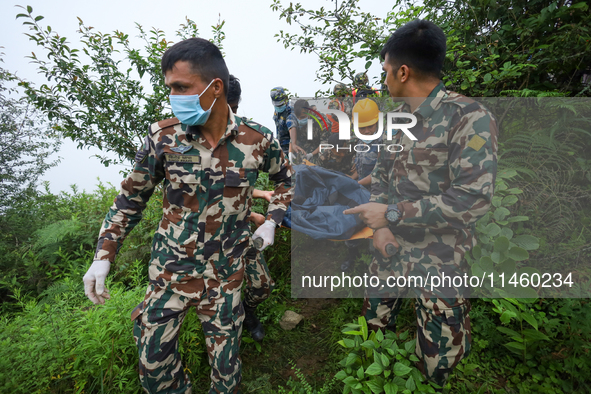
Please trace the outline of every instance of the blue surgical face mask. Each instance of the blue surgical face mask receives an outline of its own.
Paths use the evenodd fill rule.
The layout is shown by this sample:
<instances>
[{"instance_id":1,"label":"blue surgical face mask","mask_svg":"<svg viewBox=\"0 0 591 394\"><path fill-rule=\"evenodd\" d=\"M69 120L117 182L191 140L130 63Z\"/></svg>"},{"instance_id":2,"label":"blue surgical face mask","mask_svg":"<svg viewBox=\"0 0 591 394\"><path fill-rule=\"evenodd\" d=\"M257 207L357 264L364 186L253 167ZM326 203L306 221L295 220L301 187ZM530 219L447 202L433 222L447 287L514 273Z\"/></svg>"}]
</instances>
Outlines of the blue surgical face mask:
<instances>
[{"instance_id":1,"label":"blue surgical face mask","mask_svg":"<svg viewBox=\"0 0 591 394\"><path fill-rule=\"evenodd\" d=\"M206 123L211 113L211 110L217 98L214 101L208 110L203 110L199 99L211 85L214 80L212 80L209 85L205 88L201 94L197 95L169 95L170 102L174 115L184 124L193 126L202 125Z\"/></svg>"},{"instance_id":2,"label":"blue surgical face mask","mask_svg":"<svg viewBox=\"0 0 591 394\"><path fill-rule=\"evenodd\" d=\"M308 118L303 118L305 119L298 119L299 125L303 126L307 125Z\"/></svg>"},{"instance_id":3,"label":"blue surgical face mask","mask_svg":"<svg viewBox=\"0 0 591 394\"><path fill-rule=\"evenodd\" d=\"M373 140L367 140L361 139L359 140L364 142L364 143L369 145L373 143Z\"/></svg>"},{"instance_id":4,"label":"blue surgical face mask","mask_svg":"<svg viewBox=\"0 0 591 394\"><path fill-rule=\"evenodd\" d=\"M278 113L282 113L286 109L287 105L285 104L281 106L274 106L276 112Z\"/></svg>"}]
</instances>

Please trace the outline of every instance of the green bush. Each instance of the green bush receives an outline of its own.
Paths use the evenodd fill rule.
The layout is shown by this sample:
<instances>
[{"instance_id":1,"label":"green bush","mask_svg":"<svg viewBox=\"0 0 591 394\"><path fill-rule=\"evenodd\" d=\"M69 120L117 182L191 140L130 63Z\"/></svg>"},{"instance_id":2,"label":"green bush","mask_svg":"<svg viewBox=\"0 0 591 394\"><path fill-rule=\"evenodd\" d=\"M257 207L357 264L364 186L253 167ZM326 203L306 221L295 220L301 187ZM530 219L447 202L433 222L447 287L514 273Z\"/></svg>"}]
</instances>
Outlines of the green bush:
<instances>
[{"instance_id":1,"label":"green bush","mask_svg":"<svg viewBox=\"0 0 591 394\"><path fill-rule=\"evenodd\" d=\"M40 302L17 293L17 302L24 310L12 317L0 319L0 393L113 393L117 392L140 393L141 389L138 374L138 354L132 331L133 323L130 319L130 312L144 298L145 286L141 285L126 291L120 283L107 283L112 298L103 305L91 305L85 296L81 280L74 281L68 278L55 284L45 291ZM203 336L196 313L192 309L188 314L180 334L180 351L187 371L197 378L203 378L209 371Z\"/></svg>"},{"instance_id":2,"label":"green bush","mask_svg":"<svg viewBox=\"0 0 591 394\"><path fill-rule=\"evenodd\" d=\"M428 382L420 371L413 364L419 360L415 353L416 339L407 340L410 332L406 331L398 335L390 331L385 334L381 331L375 332L369 332L365 317L358 317L358 324L346 324L343 333L349 335L354 335L353 339L345 338L337 343L349 350L348 354L339 364L343 369L334 376L345 384L343 394L379 394L383 393L392 394L399 392L407 394L416 393L435 393L435 384Z\"/></svg>"}]
</instances>

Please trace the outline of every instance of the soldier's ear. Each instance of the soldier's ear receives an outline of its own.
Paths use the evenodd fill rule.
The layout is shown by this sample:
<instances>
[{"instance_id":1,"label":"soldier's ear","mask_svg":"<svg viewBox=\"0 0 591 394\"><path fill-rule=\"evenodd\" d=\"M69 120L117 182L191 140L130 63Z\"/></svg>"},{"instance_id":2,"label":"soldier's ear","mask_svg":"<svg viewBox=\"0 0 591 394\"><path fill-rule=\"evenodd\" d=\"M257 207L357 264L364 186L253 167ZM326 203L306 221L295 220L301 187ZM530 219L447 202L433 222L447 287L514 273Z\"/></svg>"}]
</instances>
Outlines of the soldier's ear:
<instances>
[{"instance_id":1,"label":"soldier's ear","mask_svg":"<svg viewBox=\"0 0 591 394\"><path fill-rule=\"evenodd\" d=\"M221 96L225 96L224 89L224 85L223 81L219 78L215 78L211 86L213 90L215 99L216 98L220 98Z\"/></svg>"},{"instance_id":2,"label":"soldier's ear","mask_svg":"<svg viewBox=\"0 0 591 394\"><path fill-rule=\"evenodd\" d=\"M403 83L407 81L409 79L410 75L410 70L408 66L404 64L397 70L398 78L402 84Z\"/></svg>"}]
</instances>

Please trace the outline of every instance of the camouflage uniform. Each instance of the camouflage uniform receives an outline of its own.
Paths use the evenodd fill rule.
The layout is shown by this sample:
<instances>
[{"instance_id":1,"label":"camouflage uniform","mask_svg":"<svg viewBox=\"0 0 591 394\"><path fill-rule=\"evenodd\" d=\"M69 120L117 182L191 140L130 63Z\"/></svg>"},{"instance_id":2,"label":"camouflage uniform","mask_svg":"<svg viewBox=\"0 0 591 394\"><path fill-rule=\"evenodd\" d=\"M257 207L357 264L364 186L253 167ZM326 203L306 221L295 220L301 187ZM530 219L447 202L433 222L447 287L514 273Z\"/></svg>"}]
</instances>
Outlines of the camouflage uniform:
<instances>
[{"instance_id":1,"label":"camouflage uniform","mask_svg":"<svg viewBox=\"0 0 591 394\"><path fill-rule=\"evenodd\" d=\"M122 184L122 189L106 217L100 233L95 259L113 261L125 237L141 219L142 211L158 183L164 179L163 215L153 240L149 277L150 281L144 301L133 310L131 317L135 322L134 333L139 350L140 379L146 392L191 393L191 383L182 366L178 351L178 333L188 308L195 305L202 325L211 366L211 393L239 393L241 363L238 353L244 311L240 300L244 269L244 255L252 246L248 219L254 187L259 171L268 172L276 187L268 211L267 219L280 224L291 198L291 168L269 130L257 125L247 124L230 112L226 131L214 149L199 132L199 127L186 126L174 118L155 123L150 128L143 147L136 155L134 171Z\"/></svg>"},{"instance_id":2,"label":"camouflage uniform","mask_svg":"<svg viewBox=\"0 0 591 394\"><path fill-rule=\"evenodd\" d=\"M286 109L280 113L274 112L273 119L275 123L277 132L277 137L280 143L282 151L286 157L288 156L290 139L289 129L297 125L297 119L294 125L293 118L289 116L291 115L294 117L293 113L293 109L287 103Z\"/></svg>"},{"instance_id":3,"label":"camouflage uniform","mask_svg":"<svg viewBox=\"0 0 591 394\"><path fill-rule=\"evenodd\" d=\"M246 282L244 302L248 307L255 308L262 302L267 299L268 299L275 285L275 283L272 278L262 252L260 252L254 248L250 248L245 255L246 260L245 273L245 278Z\"/></svg>"},{"instance_id":4,"label":"camouflage uniform","mask_svg":"<svg viewBox=\"0 0 591 394\"><path fill-rule=\"evenodd\" d=\"M372 175L371 200L383 204L397 204L402 216L399 224L390 227L401 247L400 252L387 261L374 259L370 266L371 273L383 279L388 276L435 275L445 272L446 276L463 275L467 269L464 255L475 245L474 232L475 222L488 211L491 202L496 172L497 127L493 116L479 104L464 96L449 91L440 83L414 112L418 122L411 131L418 140L414 142L401 132L397 132L398 142L405 147L400 153L380 152L377 164ZM394 329L396 317L402 302L401 297L413 290L416 298L416 310L418 325L416 353L422 358L420 366L428 379L443 385L453 368L469 353L471 336L468 312L470 308L465 289L439 287L432 292L424 288L385 290L366 293L363 312L372 329ZM405 104L399 111L410 113L410 108Z\"/></svg>"}]
</instances>

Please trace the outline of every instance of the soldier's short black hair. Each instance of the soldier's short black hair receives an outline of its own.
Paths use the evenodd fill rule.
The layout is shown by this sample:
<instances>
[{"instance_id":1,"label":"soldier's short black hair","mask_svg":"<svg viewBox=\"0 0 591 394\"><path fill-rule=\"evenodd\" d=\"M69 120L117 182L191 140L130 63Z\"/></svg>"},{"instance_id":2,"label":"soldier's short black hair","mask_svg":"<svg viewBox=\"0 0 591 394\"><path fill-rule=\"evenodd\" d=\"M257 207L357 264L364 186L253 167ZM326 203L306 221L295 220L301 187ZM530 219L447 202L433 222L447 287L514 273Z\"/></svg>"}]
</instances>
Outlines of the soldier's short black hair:
<instances>
[{"instance_id":1,"label":"soldier's short black hair","mask_svg":"<svg viewBox=\"0 0 591 394\"><path fill-rule=\"evenodd\" d=\"M387 53L391 64L397 67L402 65L406 65L424 75L439 78L446 54L446 38L444 33L440 27L430 21L417 19L406 24L394 31L381 51L380 56L384 60Z\"/></svg>"},{"instance_id":2,"label":"soldier's short black hair","mask_svg":"<svg viewBox=\"0 0 591 394\"><path fill-rule=\"evenodd\" d=\"M296 116L297 117L301 116L302 110L306 107L310 107L310 106L307 100L301 99L299 100L297 100L294 105L294 112Z\"/></svg>"},{"instance_id":3,"label":"soldier's short black hair","mask_svg":"<svg viewBox=\"0 0 591 394\"><path fill-rule=\"evenodd\" d=\"M238 78L231 74L229 76L229 80L227 96L227 103L230 105L239 104L241 97L241 86Z\"/></svg>"},{"instance_id":4,"label":"soldier's short black hair","mask_svg":"<svg viewBox=\"0 0 591 394\"><path fill-rule=\"evenodd\" d=\"M161 61L161 68L163 74L171 70L178 61L186 61L190 63L193 73L200 76L203 81L207 83L216 78L220 78L223 82L224 88L224 92L227 96L229 81L229 73L223 57L218 47L209 41L201 38L194 37L179 42L170 47L164 54Z\"/></svg>"}]
</instances>

